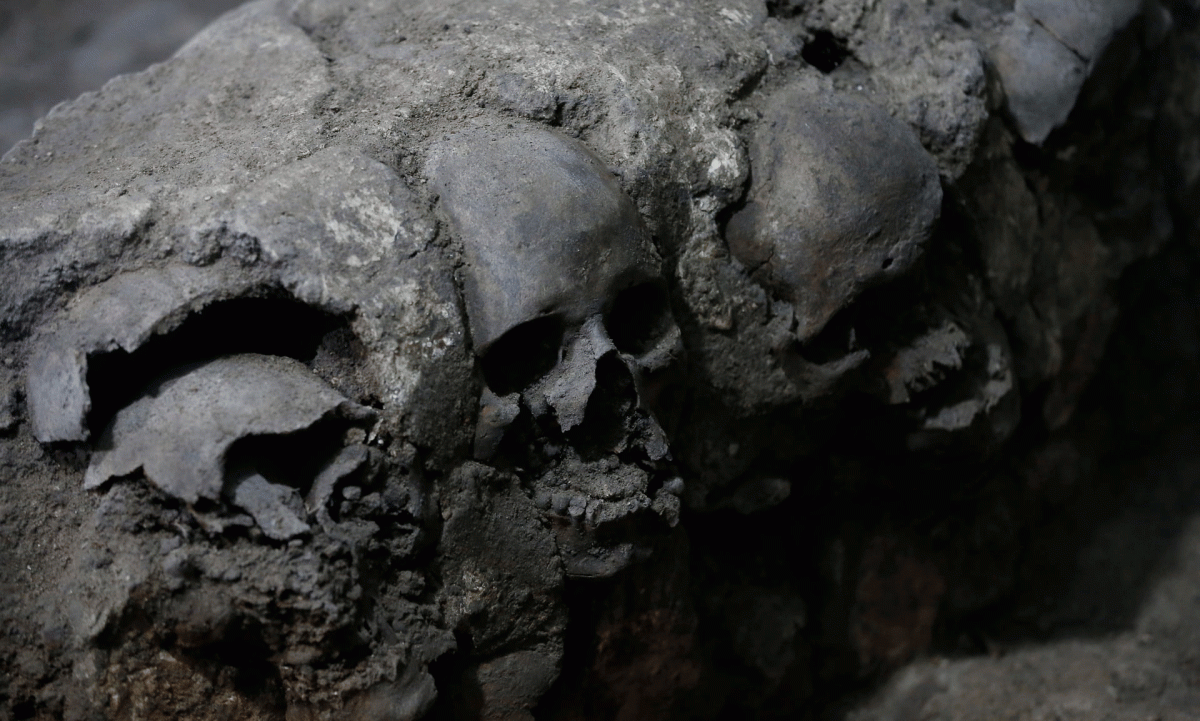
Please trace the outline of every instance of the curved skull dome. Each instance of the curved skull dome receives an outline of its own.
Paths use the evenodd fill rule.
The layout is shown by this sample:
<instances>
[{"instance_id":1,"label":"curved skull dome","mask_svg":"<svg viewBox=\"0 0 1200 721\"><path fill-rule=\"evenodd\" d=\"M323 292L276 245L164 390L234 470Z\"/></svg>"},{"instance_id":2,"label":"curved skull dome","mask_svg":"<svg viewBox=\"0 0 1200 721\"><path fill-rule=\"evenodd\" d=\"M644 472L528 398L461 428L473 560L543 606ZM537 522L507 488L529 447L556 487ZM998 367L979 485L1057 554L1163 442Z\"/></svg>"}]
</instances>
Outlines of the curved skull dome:
<instances>
[{"instance_id":1,"label":"curved skull dome","mask_svg":"<svg viewBox=\"0 0 1200 721\"><path fill-rule=\"evenodd\" d=\"M795 304L800 340L815 337L836 312L850 303L862 290L907 271L918 258L940 212L942 194L935 160L925 152L912 129L873 103L852 95L828 95L791 87L770 99L750 144L753 180L745 207L732 217L725 233L732 253L765 285L771 287Z\"/></svg>"},{"instance_id":2,"label":"curved skull dome","mask_svg":"<svg viewBox=\"0 0 1200 721\"><path fill-rule=\"evenodd\" d=\"M465 261L464 296L476 352L481 353L504 334L528 320L556 315L564 323L572 326L603 310L619 290L660 276L660 265L636 206L602 162L579 142L546 129L478 127L447 137L433 146L427 168L455 234L462 240Z\"/></svg>"}]
</instances>

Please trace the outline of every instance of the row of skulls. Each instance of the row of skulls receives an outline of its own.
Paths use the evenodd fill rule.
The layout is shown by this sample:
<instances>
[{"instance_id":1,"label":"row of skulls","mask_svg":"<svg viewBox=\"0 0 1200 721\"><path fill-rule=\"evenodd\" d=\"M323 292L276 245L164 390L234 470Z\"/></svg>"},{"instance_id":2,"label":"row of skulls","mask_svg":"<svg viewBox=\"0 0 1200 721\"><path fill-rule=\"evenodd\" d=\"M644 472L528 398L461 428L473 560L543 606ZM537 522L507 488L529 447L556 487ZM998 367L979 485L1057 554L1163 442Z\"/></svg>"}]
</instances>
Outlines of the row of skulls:
<instances>
[{"instance_id":1,"label":"row of skulls","mask_svg":"<svg viewBox=\"0 0 1200 721\"><path fill-rule=\"evenodd\" d=\"M660 257L635 204L601 160L578 141L544 128L480 122L432 144L425 168L462 255L461 292L484 388L475 435L474 456L492 461L508 428L524 411L536 422L551 418L565 444L601 444L584 455L640 447L650 463L669 457L668 441L649 406L662 376L682 359L683 337L672 316L670 293ZM741 210L732 215L726 234L732 253L750 275L794 306L793 334L802 343L812 338L863 289L911 269L936 219L941 198L936 169L907 127L870 103L851 97L818 98L784 91L772 103L750 147L755 176ZM29 395L35 436L42 442L86 440L89 402L86 375L88 356L120 348L129 352L214 299L247 292L253 283L191 266L125 274L87 291L45 337L30 366ZM164 479L155 482L186 501L214 496L219 484L210 479L203 484ZM629 396L619 415L597 420L611 429L584 423L590 415L600 417L621 395ZM217 443L212 476L223 461L224 447ZM354 297L325 305L358 305ZM124 472L137 468L142 461L129 459ZM246 429L248 435L283 431Z\"/></svg>"},{"instance_id":2,"label":"row of skulls","mask_svg":"<svg viewBox=\"0 0 1200 721\"><path fill-rule=\"evenodd\" d=\"M221 243L252 237L261 263L175 262L121 273L80 293L57 319L40 332L28 368L27 397L34 436L43 443L94 441L84 485L92 490L139 471L163 492L186 503L209 533L255 526L270 542L292 542L336 522L332 500L353 479L377 473L386 453L379 451L380 424L422 412L414 406L431 400L409 389L388 388L389 379L413 380L395 369L405 364L434 376L438 359L454 357L419 344L404 346L389 323L414 315L427 318L447 294L421 297L428 279L401 284L371 264L398 249L392 239L345 231L349 218L374 217L361 198L412 208L412 192L382 165L355 151L333 148L297 164L301 168L269 185L278 196L252 195L238 221L222 226ZM451 308L463 308L481 388L466 382L454 389L475 410L472 456L520 476L534 506L552 520L563 570L573 576L611 576L637 557L638 548L605 525L651 513L677 523L689 459L673 458L670 437L656 418L663 386L683 377L685 339L672 309L688 311L674 292L650 230L619 178L581 141L541 126L477 120L441 137L427 148L422 167L459 260ZM730 251L746 275L793 308L792 338L804 343L862 291L911 269L930 235L942 200L936 167L909 128L871 103L847 96L780 91L768 105L748 148L754 174L743 202L725 228ZM313 363L245 352L165 370L115 414L102 434L92 439L89 361L118 350L133 354L157 337L185 332L185 319L226 300L262 293L265 286L281 287L300 302L349 314L374 376L353 400ZM243 452L247 439L297 434L313 428L336 428L330 452L313 457L314 468L256 458ZM347 208L330 207L327 193L313 187L332 182L328 170L365 189ZM455 466L470 464L451 449L432 449ZM398 238L432 233L383 225ZM422 346L423 358L404 359L406 348ZM389 297L409 310L389 311ZM326 220L293 220L306 213Z\"/></svg>"}]
</instances>

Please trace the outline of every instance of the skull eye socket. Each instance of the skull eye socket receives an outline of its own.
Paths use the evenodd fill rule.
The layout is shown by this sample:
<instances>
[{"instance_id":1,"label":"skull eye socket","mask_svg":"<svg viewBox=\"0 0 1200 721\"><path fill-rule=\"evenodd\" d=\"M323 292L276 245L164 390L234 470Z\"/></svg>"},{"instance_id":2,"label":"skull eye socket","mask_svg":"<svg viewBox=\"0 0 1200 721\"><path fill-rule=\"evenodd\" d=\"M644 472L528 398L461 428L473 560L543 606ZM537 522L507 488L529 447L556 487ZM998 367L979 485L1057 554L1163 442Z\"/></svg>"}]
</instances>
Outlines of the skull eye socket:
<instances>
[{"instance_id":1,"label":"skull eye socket","mask_svg":"<svg viewBox=\"0 0 1200 721\"><path fill-rule=\"evenodd\" d=\"M673 320L665 287L660 282L646 282L629 287L619 293L608 313L606 327L613 342L620 352L632 355L641 355L652 349L655 345L672 327Z\"/></svg>"},{"instance_id":2,"label":"skull eye socket","mask_svg":"<svg viewBox=\"0 0 1200 721\"><path fill-rule=\"evenodd\" d=\"M564 324L559 316L543 316L523 323L511 329L488 347L480 359L480 367L486 383L493 393L502 396L525 389L553 369L558 362L564 334Z\"/></svg>"}]
</instances>

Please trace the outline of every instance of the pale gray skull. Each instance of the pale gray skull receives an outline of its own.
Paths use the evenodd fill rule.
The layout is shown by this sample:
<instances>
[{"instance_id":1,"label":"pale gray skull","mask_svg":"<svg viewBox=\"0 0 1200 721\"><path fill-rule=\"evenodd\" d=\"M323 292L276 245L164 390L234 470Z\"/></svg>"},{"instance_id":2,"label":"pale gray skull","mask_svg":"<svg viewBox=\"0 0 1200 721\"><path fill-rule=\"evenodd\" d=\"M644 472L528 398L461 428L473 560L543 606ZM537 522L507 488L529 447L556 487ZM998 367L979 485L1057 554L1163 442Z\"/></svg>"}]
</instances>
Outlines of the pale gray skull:
<instances>
[{"instance_id":1,"label":"pale gray skull","mask_svg":"<svg viewBox=\"0 0 1200 721\"><path fill-rule=\"evenodd\" d=\"M588 414L599 415L594 399L617 390L605 384L631 382L637 397L633 408L644 419L640 441L652 459L663 458L667 449L661 430L644 408L646 378L669 367L680 351L680 333L672 318L658 259L636 206L603 163L580 143L549 130L492 126L477 126L434 145L427 169L464 254L463 287L470 329L486 383L475 453L486 458L494 452L506 426L519 415L519 398L536 417L552 413L564 435L582 426ZM622 450L630 441L615 428L601 429L603 450Z\"/></svg>"}]
</instances>

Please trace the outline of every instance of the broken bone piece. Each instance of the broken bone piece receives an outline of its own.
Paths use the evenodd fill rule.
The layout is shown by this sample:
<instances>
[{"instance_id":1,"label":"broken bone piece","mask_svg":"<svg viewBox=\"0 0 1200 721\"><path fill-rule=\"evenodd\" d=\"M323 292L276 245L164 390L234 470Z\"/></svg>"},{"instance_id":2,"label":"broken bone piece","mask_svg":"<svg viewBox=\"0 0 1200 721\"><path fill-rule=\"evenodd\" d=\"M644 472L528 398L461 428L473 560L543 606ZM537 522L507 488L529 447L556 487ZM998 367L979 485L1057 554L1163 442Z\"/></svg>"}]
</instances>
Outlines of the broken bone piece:
<instances>
[{"instance_id":1,"label":"broken bone piece","mask_svg":"<svg viewBox=\"0 0 1200 721\"><path fill-rule=\"evenodd\" d=\"M234 487L232 494L233 503L247 512L266 536L274 540L284 541L309 532L311 527L300 518L304 511L296 489L280 484L272 483L258 473L251 473Z\"/></svg>"},{"instance_id":2,"label":"broken bone piece","mask_svg":"<svg viewBox=\"0 0 1200 721\"><path fill-rule=\"evenodd\" d=\"M474 445L474 455L477 460L487 461L496 453L507 429L516 419L520 413L519 394L514 392L504 396L498 396L486 387L481 394L479 405L480 409L476 427Z\"/></svg>"},{"instance_id":3,"label":"broken bone piece","mask_svg":"<svg viewBox=\"0 0 1200 721\"><path fill-rule=\"evenodd\" d=\"M192 504L201 499L218 500L225 482L224 456L235 441L250 436L288 434L305 429L328 417L341 417L354 422L371 416L372 411L348 400L295 359L254 354L242 354L221 358L201 365L162 382L154 396L143 397L118 412L100 440L85 476L84 487L92 490L112 478L127 475L141 469L149 481L168 494Z\"/></svg>"},{"instance_id":4,"label":"broken bone piece","mask_svg":"<svg viewBox=\"0 0 1200 721\"><path fill-rule=\"evenodd\" d=\"M361 444L353 444L345 447L338 452L336 456L323 466L315 477L304 504L309 514L326 515L328 503L339 483L363 467L371 457L371 448Z\"/></svg>"},{"instance_id":5,"label":"broken bone piece","mask_svg":"<svg viewBox=\"0 0 1200 721\"><path fill-rule=\"evenodd\" d=\"M89 355L117 350L134 351L152 337L173 330L191 313L214 301L243 295L250 289L246 282L214 269L180 265L159 269L147 269L124 273L84 291L36 344L27 372L27 396L34 435L41 443L88 440L86 418L91 406L87 377Z\"/></svg>"},{"instance_id":6,"label":"broken bone piece","mask_svg":"<svg viewBox=\"0 0 1200 721\"><path fill-rule=\"evenodd\" d=\"M789 87L770 99L750 144L753 179L745 207L732 216L725 233L730 250L756 280L794 305L798 339L804 343L817 335L835 314L868 288L905 273L920 256L940 213L942 194L936 163L920 144L914 130L873 103L851 94L825 95Z\"/></svg>"},{"instance_id":7,"label":"broken bone piece","mask_svg":"<svg viewBox=\"0 0 1200 721\"><path fill-rule=\"evenodd\" d=\"M1054 129L1066 121L1088 74L1088 62L1056 38L1043 26L1030 19L1017 14L992 51L992 63L1004 88L1006 107L1022 139L1039 146Z\"/></svg>"}]
</instances>

